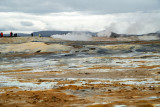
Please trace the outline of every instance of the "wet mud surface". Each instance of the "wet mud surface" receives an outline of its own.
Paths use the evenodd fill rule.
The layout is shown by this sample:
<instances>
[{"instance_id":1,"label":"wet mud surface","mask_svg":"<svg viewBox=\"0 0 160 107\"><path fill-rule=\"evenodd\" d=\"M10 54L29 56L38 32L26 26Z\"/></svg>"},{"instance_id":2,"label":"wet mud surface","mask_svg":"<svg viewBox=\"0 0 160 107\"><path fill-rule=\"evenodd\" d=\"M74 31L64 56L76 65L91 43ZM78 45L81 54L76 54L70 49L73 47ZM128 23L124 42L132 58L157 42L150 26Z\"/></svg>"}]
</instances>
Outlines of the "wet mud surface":
<instances>
[{"instance_id":1,"label":"wet mud surface","mask_svg":"<svg viewBox=\"0 0 160 107\"><path fill-rule=\"evenodd\" d=\"M160 41L144 41L138 42L134 41L120 42L78 42L66 42L62 44L68 46L73 48L68 52L46 53L25 53L21 54L17 53L5 55L1 55L0 60L0 107L69 107L160 107ZM47 43L52 45L56 43L54 43ZM63 43L61 42L59 44Z\"/></svg>"}]
</instances>

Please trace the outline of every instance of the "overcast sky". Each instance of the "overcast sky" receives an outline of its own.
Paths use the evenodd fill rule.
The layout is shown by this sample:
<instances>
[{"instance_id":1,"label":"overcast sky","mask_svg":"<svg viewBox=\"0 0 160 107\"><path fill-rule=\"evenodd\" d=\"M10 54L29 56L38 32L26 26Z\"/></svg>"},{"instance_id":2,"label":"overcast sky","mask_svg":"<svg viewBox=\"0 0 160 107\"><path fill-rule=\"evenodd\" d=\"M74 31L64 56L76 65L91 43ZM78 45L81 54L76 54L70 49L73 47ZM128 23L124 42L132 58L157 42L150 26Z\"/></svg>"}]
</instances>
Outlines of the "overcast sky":
<instances>
[{"instance_id":1,"label":"overcast sky","mask_svg":"<svg viewBox=\"0 0 160 107\"><path fill-rule=\"evenodd\" d=\"M96 32L105 30L112 31L119 33L134 33L138 34L143 33L155 32L160 30L160 0L0 0L0 31L7 32L13 31L16 32L29 32L45 30L70 30L87 31L91 31Z\"/></svg>"}]
</instances>

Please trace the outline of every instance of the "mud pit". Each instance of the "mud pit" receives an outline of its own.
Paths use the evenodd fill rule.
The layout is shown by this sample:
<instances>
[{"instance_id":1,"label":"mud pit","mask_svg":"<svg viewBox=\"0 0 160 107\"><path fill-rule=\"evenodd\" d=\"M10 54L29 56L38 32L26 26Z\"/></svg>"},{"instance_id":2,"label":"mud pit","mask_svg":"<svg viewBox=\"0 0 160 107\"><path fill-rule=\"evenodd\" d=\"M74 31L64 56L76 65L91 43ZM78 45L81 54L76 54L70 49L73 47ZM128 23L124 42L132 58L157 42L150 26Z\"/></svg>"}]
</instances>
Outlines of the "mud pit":
<instances>
[{"instance_id":1,"label":"mud pit","mask_svg":"<svg viewBox=\"0 0 160 107\"><path fill-rule=\"evenodd\" d=\"M94 42L92 41L88 42L62 41L60 42L54 42L47 43L48 45L61 44L65 46L70 47L71 50L67 49L68 52L61 51L49 53L19 53L1 54L0 65L0 106L3 107L45 107L43 106L50 107L129 107L159 107L160 105L160 41L141 41L135 42L131 41L123 42Z\"/></svg>"}]
</instances>

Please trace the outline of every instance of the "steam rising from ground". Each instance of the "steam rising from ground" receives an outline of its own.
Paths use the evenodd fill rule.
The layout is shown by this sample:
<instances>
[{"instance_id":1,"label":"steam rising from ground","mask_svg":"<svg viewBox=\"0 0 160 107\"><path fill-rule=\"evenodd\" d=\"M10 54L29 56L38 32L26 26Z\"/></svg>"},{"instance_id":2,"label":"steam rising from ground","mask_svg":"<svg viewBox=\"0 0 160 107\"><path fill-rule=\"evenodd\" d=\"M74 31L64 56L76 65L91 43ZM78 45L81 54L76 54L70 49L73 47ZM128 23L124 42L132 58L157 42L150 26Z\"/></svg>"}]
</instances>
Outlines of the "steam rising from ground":
<instances>
[{"instance_id":1,"label":"steam rising from ground","mask_svg":"<svg viewBox=\"0 0 160 107\"><path fill-rule=\"evenodd\" d=\"M71 33L69 33L61 35L57 34L58 35L53 35L50 37L62 39L65 40L81 41L85 41L90 40L88 39L92 37L93 36L87 33L86 33L78 32L80 33L73 32Z\"/></svg>"},{"instance_id":2,"label":"steam rising from ground","mask_svg":"<svg viewBox=\"0 0 160 107\"><path fill-rule=\"evenodd\" d=\"M114 16L114 20L111 21L111 23L106 25L105 30L102 31L98 33L98 36L108 36L108 37L110 36L111 32L115 32L121 34L142 34L153 33L159 31L160 31L160 24L157 23L160 23L160 12L153 12L149 13L137 12L138 13L133 13L117 14L112 15Z\"/></svg>"}]
</instances>

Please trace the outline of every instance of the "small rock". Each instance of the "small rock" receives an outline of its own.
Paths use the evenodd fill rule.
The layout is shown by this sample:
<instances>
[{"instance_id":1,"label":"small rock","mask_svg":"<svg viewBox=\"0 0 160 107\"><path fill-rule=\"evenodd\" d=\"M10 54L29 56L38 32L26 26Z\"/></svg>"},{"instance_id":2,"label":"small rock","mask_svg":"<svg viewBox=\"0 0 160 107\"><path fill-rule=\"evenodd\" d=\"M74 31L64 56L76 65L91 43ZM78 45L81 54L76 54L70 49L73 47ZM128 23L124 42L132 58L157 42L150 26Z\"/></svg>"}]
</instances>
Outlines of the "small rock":
<instances>
[{"instance_id":1,"label":"small rock","mask_svg":"<svg viewBox=\"0 0 160 107\"><path fill-rule=\"evenodd\" d=\"M61 99L60 99L55 96L53 96L52 99L54 102L61 101Z\"/></svg>"},{"instance_id":2,"label":"small rock","mask_svg":"<svg viewBox=\"0 0 160 107\"><path fill-rule=\"evenodd\" d=\"M94 88L95 87L91 87L92 91Z\"/></svg>"},{"instance_id":3,"label":"small rock","mask_svg":"<svg viewBox=\"0 0 160 107\"><path fill-rule=\"evenodd\" d=\"M80 91L85 92L87 90L82 90Z\"/></svg>"},{"instance_id":4,"label":"small rock","mask_svg":"<svg viewBox=\"0 0 160 107\"><path fill-rule=\"evenodd\" d=\"M107 90L110 92L113 90L109 89Z\"/></svg>"},{"instance_id":5,"label":"small rock","mask_svg":"<svg viewBox=\"0 0 160 107\"><path fill-rule=\"evenodd\" d=\"M42 50L38 50L38 51L35 52L37 53L42 52L40 51Z\"/></svg>"},{"instance_id":6,"label":"small rock","mask_svg":"<svg viewBox=\"0 0 160 107\"><path fill-rule=\"evenodd\" d=\"M132 90L139 90L135 87L133 87Z\"/></svg>"},{"instance_id":7,"label":"small rock","mask_svg":"<svg viewBox=\"0 0 160 107\"><path fill-rule=\"evenodd\" d=\"M85 73L85 75L89 75L91 73Z\"/></svg>"}]
</instances>

